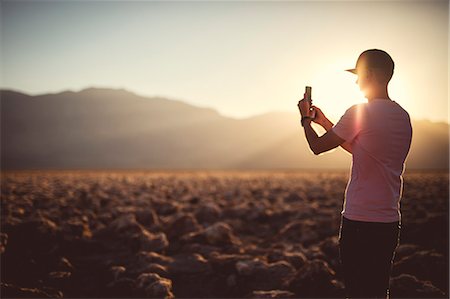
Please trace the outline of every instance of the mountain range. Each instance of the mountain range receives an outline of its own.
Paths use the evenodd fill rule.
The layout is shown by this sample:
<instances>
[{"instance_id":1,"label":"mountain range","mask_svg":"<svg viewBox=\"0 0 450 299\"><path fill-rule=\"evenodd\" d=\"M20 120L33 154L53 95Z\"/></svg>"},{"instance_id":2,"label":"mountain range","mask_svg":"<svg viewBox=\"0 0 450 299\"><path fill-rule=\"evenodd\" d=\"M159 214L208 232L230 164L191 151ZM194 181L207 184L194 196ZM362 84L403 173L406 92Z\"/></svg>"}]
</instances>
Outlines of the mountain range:
<instances>
[{"instance_id":1,"label":"mountain range","mask_svg":"<svg viewBox=\"0 0 450 299\"><path fill-rule=\"evenodd\" d=\"M316 157L309 149L299 122L298 112L273 112L242 119L235 119L223 116L213 109L194 106L183 102L159 97L144 97L122 89L89 88L78 92L67 91L59 93L33 96L10 90L0 90L1 124L1 170L30 169L348 169L351 164L351 156L340 148ZM425 120L413 120L413 141L407 161L407 169L449 169L449 123L433 123Z\"/></svg>"}]
</instances>

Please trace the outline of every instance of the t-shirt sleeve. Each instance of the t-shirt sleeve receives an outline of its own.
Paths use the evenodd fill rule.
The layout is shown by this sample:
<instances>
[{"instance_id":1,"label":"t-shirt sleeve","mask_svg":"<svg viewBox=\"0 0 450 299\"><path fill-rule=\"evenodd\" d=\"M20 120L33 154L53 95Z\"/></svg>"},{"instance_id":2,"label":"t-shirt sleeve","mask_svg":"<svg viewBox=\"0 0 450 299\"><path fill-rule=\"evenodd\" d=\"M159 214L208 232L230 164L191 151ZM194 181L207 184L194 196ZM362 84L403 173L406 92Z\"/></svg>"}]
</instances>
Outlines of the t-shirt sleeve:
<instances>
[{"instance_id":1,"label":"t-shirt sleeve","mask_svg":"<svg viewBox=\"0 0 450 299\"><path fill-rule=\"evenodd\" d=\"M341 138L348 142L352 142L353 139L357 136L361 129L361 114L363 107L362 105L354 105L346 110L344 114L336 124L332 127L333 132Z\"/></svg>"}]
</instances>

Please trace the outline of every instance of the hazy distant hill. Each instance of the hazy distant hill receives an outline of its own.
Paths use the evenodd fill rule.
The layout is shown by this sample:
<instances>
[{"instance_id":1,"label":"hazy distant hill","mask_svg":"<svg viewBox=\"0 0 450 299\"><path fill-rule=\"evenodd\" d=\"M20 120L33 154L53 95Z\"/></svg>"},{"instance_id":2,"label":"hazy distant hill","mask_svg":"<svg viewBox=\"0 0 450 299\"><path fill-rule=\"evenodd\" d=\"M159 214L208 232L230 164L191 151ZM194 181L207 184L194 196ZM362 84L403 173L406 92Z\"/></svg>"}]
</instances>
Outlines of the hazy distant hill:
<instances>
[{"instance_id":1,"label":"hazy distant hill","mask_svg":"<svg viewBox=\"0 0 450 299\"><path fill-rule=\"evenodd\" d=\"M1 169L70 169L91 168L96 169L143 168L199 168L203 169L228 168L250 169L271 168L350 168L351 156L340 149L315 157L309 150L298 122L298 114L275 112L240 120L224 117L212 109L193 106L182 102L160 98L142 97L124 90L90 88L79 92L67 92L34 96L6 90L1 91ZM414 132L412 149L407 164L407 168L448 168L448 158L449 125L445 123L433 123L426 121L413 121Z\"/></svg>"}]
</instances>

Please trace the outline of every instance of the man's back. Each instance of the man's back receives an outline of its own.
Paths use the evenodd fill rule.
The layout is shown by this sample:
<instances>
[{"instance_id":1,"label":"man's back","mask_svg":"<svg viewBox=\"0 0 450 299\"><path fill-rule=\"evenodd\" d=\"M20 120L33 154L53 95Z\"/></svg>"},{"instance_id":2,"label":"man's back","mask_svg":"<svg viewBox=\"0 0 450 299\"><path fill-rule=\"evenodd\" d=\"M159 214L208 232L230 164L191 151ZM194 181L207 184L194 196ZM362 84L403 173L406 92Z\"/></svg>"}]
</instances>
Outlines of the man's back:
<instances>
[{"instance_id":1,"label":"man's back","mask_svg":"<svg viewBox=\"0 0 450 299\"><path fill-rule=\"evenodd\" d=\"M412 133L409 115L402 107L395 102L388 99L373 99L369 103L351 106L342 117L338 123L333 127L333 131L339 136L351 144L353 158L351 178L346 190L346 197L342 213L347 219L372 222L392 222L400 220L399 202L402 189L402 175L404 168L404 163L410 148Z\"/></svg>"}]
</instances>

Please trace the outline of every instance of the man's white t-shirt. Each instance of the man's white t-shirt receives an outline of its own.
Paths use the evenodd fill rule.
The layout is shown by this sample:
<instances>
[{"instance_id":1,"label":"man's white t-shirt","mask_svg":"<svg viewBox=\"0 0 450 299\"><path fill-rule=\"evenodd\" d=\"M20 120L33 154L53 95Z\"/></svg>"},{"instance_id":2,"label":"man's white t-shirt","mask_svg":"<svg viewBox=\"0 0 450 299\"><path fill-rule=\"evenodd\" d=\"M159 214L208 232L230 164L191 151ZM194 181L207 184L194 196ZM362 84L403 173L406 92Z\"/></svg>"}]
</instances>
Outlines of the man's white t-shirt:
<instances>
[{"instance_id":1,"label":"man's white t-shirt","mask_svg":"<svg viewBox=\"0 0 450 299\"><path fill-rule=\"evenodd\" d=\"M333 132L350 144L352 152L352 163L351 176L346 189L342 215L351 220L373 222L392 222L401 221L400 202L403 186L402 176L404 169L404 164L411 145L412 129L409 115L397 102L387 99L375 99L367 103L355 105L349 108L333 128Z\"/></svg>"}]
</instances>

